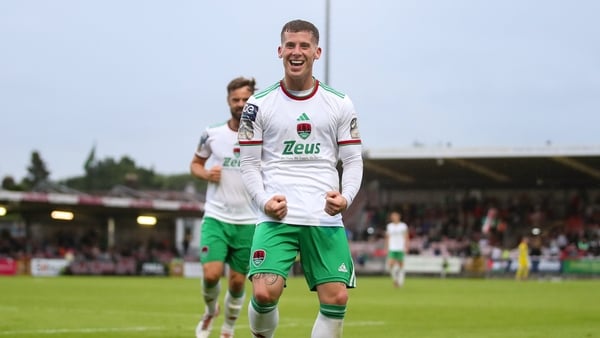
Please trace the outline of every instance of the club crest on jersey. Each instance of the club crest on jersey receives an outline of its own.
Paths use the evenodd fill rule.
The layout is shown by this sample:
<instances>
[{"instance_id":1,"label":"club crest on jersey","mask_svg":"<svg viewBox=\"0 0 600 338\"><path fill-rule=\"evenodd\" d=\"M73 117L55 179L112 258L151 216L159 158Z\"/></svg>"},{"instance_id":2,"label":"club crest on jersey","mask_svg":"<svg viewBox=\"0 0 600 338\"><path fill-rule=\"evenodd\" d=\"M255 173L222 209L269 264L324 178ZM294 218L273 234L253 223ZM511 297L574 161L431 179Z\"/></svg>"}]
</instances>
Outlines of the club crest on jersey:
<instances>
[{"instance_id":1,"label":"club crest on jersey","mask_svg":"<svg viewBox=\"0 0 600 338\"><path fill-rule=\"evenodd\" d=\"M207 256L209 251L209 247L207 246L203 246L201 249L200 257L201 255L201 257L205 257Z\"/></svg>"},{"instance_id":2,"label":"club crest on jersey","mask_svg":"<svg viewBox=\"0 0 600 338\"><path fill-rule=\"evenodd\" d=\"M260 266L264 261L266 256L266 252L262 249L258 249L260 250L255 250L252 255L252 264L256 267Z\"/></svg>"},{"instance_id":3,"label":"club crest on jersey","mask_svg":"<svg viewBox=\"0 0 600 338\"><path fill-rule=\"evenodd\" d=\"M233 149L233 154L235 158L239 158L240 154L240 148L239 144L236 144Z\"/></svg>"},{"instance_id":4,"label":"club crest on jersey","mask_svg":"<svg viewBox=\"0 0 600 338\"><path fill-rule=\"evenodd\" d=\"M309 121L310 121L309 117L305 114L307 113L302 113L297 119L298 122L297 127L297 133L302 139L306 139L310 136L312 129L312 127Z\"/></svg>"}]
</instances>

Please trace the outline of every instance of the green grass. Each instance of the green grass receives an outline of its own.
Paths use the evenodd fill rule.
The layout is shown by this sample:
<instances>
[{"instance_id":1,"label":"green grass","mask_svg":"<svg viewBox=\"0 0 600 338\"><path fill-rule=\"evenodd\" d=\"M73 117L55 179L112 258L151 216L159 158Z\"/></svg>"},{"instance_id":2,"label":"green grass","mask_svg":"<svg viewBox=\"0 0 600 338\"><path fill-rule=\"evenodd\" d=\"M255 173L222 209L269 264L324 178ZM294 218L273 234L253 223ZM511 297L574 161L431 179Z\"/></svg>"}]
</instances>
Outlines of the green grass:
<instances>
[{"instance_id":1,"label":"green grass","mask_svg":"<svg viewBox=\"0 0 600 338\"><path fill-rule=\"evenodd\" d=\"M537 281L519 282L507 279L444 279L408 278L404 288L394 289L388 277L358 277L358 288L350 290L350 300L344 328L344 337L461 338L580 338L600 338L600 280ZM194 328L204 307L200 294L200 280L179 278L115 277L76 277L38 278L22 276L0 278L0 338L53 337L194 337ZM276 338L309 337L318 308L316 294L308 292L302 278L291 278L280 302L280 326L276 333ZM237 337L250 337L245 307L238 322ZM213 337L217 337L222 319L222 315L215 325Z\"/></svg>"}]
</instances>

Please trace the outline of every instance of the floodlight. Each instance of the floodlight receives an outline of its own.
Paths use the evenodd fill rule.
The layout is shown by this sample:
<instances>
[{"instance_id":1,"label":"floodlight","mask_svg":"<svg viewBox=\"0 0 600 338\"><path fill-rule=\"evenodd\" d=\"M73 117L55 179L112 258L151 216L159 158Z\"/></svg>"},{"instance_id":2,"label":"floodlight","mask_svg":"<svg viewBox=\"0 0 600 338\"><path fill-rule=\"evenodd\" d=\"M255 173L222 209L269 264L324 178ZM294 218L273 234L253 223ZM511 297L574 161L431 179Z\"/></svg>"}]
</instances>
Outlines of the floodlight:
<instances>
[{"instance_id":1,"label":"floodlight","mask_svg":"<svg viewBox=\"0 0 600 338\"><path fill-rule=\"evenodd\" d=\"M71 220L74 218L74 214L72 212L68 211L57 210L53 210L51 213L51 217L54 219L59 220Z\"/></svg>"},{"instance_id":2,"label":"floodlight","mask_svg":"<svg viewBox=\"0 0 600 338\"><path fill-rule=\"evenodd\" d=\"M157 222L157 221L156 217L152 216L142 215L137 217L137 222L139 225L146 226L154 226Z\"/></svg>"}]
</instances>

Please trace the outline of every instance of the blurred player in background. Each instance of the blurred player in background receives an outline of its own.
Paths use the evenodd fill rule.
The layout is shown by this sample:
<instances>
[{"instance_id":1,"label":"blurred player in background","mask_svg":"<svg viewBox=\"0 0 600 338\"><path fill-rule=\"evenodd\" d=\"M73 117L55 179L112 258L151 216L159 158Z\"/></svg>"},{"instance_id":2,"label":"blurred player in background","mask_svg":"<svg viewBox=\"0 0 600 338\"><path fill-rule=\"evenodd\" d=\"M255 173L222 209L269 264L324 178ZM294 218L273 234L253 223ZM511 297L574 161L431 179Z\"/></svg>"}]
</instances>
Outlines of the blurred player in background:
<instances>
[{"instance_id":1,"label":"blurred player in background","mask_svg":"<svg viewBox=\"0 0 600 338\"><path fill-rule=\"evenodd\" d=\"M278 55L283 61L284 79L252 96L244 108L239 135L241 150L241 169L245 184L259 210L258 223L253 241L249 276L253 287L253 296L248 307L248 314L253 337L269 338L273 336L279 322L278 302L283 292L288 274L299 252L301 256L301 263L309 289L318 293L319 310L310 335L314 338L341 338L348 297L348 289L356 286L354 267L341 214L351 203L360 188L362 177L362 148L355 109L349 97L318 81L313 75L313 62L320 58L319 31L311 22L294 20L283 25ZM343 171L341 178L337 168L338 160L342 163Z\"/></svg>"},{"instance_id":2,"label":"blurred player in background","mask_svg":"<svg viewBox=\"0 0 600 338\"><path fill-rule=\"evenodd\" d=\"M239 147L237 133L243 108L247 100L255 92L255 80L240 77L232 80L227 87L227 100L231 116L226 122L207 127L203 132L190 166L191 174L195 177L208 182L204 216L202 225L200 258L203 269L202 291L205 304L205 312L196 329L196 337L204 338L209 336L215 318L220 312L218 300L221 288L220 280L223 275L225 264L229 266L229 282L224 301L225 316L221 332L221 338L233 337L235 323L240 313L244 300L244 289L249 266L249 257L252 238L256 222L256 212L242 182L239 164Z\"/></svg>"},{"instance_id":3,"label":"blurred player in background","mask_svg":"<svg viewBox=\"0 0 600 338\"><path fill-rule=\"evenodd\" d=\"M407 224L401 221L401 214L397 211L393 211L390 215L390 223L387 224L385 236L386 248L388 255L388 268L395 287L403 286L405 277L404 262L405 254L406 254L409 242L409 233Z\"/></svg>"},{"instance_id":4,"label":"blurred player in background","mask_svg":"<svg viewBox=\"0 0 600 338\"><path fill-rule=\"evenodd\" d=\"M515 280L524 280L528 279L529 272L530 268L529 245L528 246L529 240L528 236L523 236L518 246L518 266L516 271Z\"/></svg>"}]
</instances>

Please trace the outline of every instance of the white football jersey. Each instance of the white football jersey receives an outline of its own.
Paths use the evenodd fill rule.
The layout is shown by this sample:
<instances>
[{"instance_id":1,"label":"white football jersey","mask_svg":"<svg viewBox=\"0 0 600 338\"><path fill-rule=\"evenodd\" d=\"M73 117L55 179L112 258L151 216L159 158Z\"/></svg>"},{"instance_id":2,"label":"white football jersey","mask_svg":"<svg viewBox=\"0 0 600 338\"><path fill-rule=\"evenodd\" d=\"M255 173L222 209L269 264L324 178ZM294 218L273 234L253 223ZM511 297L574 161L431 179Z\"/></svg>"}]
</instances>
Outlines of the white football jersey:
<instances>
[{"instance_id":1,"label":"white football jersey","mask_svg":"<svg viewBox=\"0 0 600 338\"><path fill-rule=\"evenodd\" d=\"M406 243L405 239L408 232L408 228L407 224L403 222L397 223L391 223L387 224L386 231L387 236L388 234L388 251L406 251Z\"/></svg>"},{"instance_id":2,"label":"white football jersey","mask_svg":"<svg viewBox=\"0 0 600 338\"><path fill-rule=\"evenodd\" d=\"M287 215L281 222L299 225L343 226L341 215L331 216L324 212L326 191L340 191L350 204L360 187L362 176L362 149L356 114L351 100L346 96L317 81L314 90L306 97L296 97L286 91L279 82L252 96L247 102L244 110L238 135L241 148L242 174L244 182L259 210L263 212L265 203L274 195L278 194L286 196L288 210ZM340 159L344 165L341 190L337 164ZM258 221L278 221L260 212Z\"/></svg>"},{"instance_id":3,"label":"white football jersey","mask_svg":"<svg viewBox=\"0 0 600 338\"><path fill-rule=\"evenodd\" d=\"M197 148L196 155L202 158L208 158L204 166L208 169L218 164L222 167L220 183L208 182L204 215L229 223L238 224L254 224L256 220L256 210L245 188L241 177L239 156L240 150L237 133L229 128L228 123L224 123L206 128L203 133Z\"/></svg>"}]
</instances>

